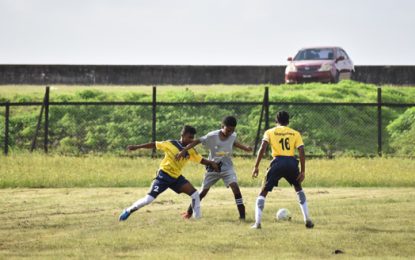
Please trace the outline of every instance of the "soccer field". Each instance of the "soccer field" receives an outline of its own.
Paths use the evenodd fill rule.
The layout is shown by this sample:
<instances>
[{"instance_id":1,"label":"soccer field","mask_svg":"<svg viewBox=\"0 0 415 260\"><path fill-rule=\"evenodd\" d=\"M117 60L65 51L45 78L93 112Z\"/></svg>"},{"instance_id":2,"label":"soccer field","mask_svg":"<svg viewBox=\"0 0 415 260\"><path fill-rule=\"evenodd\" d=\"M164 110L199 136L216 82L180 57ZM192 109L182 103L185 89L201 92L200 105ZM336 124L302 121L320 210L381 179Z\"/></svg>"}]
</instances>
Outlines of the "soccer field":
<instances>
[{"instance_id":1,"label":"soccer field","mask_svg":"<svg viewBox=\"0 0 415 260\"><path fill-rule=\"evenodd\" d=\"M146 193L147 188L71 188L49 189L0 189L0 258L4 259L25 257L36 258L105 258L124 257L154 259L222 259L228 258L241 259L295 259L328 258L337 249L342 250L344 258L392 258L397 257L414 258L415 226L415 190L411 188L305 188L311 214L316 225L314 229L309 230L304 227L295 194L291 188L275 189L266 200L262 230L251 230L249 225L253 223L254 203L259 188L242 188L247 208L247 222L239 222L231 191L221 187L214 187L202 203L203 218L199 220L183 220L180 215L187 207L190 199L185 195L177 195L170 191L165 192L152 204L135 213L124 223L118 223L118 216L122 209ZM290 222L279 223L274 221L275 212L283 206L291 210L294 219Z\"/></svg>"}]
</instances>

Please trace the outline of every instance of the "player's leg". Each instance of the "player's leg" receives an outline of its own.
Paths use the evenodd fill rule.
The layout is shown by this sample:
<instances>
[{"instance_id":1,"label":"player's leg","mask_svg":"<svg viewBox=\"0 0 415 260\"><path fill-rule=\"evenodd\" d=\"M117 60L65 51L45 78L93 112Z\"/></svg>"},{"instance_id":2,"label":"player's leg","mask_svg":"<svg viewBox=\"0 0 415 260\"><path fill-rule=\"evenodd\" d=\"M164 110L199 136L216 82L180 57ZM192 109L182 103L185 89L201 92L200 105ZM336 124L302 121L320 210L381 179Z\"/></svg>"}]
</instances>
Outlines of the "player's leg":
<instances>
[{"instance_id":1,"label":"player's leg","mask_svg":"<svg viewBox=\"0 0 415 260\"><path fill-rule=\"evenodd\" d=\"M200 201L200 197L199 192L195 189L191 183L187 181L187 182L181 185L179 189L179 192L182 192L190 196L192 200L191 202L191 206L193 210L194 215L193 213L194 218L200 218L201 216Z\"/></svg>"},{"instance_id":2,"label":"player's leg","mask_svg":"<svg viewBox=\"0 0 415 260\"><path fill-rule=\"evenodd\" d=\"M281 169L275 164L273 164L268 170L264 177L263 184L259 196L257 197L255 211L255 224L251 227L257 229L261 228L261 225L262 215L265 205L265 200L268 193L268 192L272 191L274 186L278 186L279 179L281 178Z\"/></svg>"},{"instance_id":3,"label":"player's leg","mask_svg":"<svg viewBox=\"0 0 415 260\"><path fill-rule=\"evenodd\" d=\"M307 228L313 228L314 226L314 224L311 219L309 215L308 207L305 193L302 188L301 184L294 185L294 187L297 194L298 200L303 216L305 224Z\"/></svg>"},{"instance_id":4,"label":"player's leg","mask_svg":"<svg viewBox=\"0 0 415 260\"><path fill-rule=\"evenodd\" d=\"M261 228L262 215L264 208L265 204L265 200L268 193L268 188L265 186L263 186L259 195L256 200L255 209L255 222L253 226L250 228L259 229Z\"/></svg>"},{"instance_id":5,"label":"player's leg","mask_svg":"<svg viewBox=\"0 0 415 260\"><path fill-rule=\"evenodd\" d=\"M298 165L298 161L293 159L291 163L292 165L289 167L294 170L289 172L288 176L286 178L288 182L292 185L293 185L297 195L300 208L303 215L305 225L307 228L311 228L315 227L309 215L308 207L305 192L304 192L301 184L297 179L298 175L300 174L299 172Z\"/></svg>"},{"instance_id":6,"label":"player's leg","mask_svg":"<svg viewBox=\"0 0 415 260\"><path fill-rule=\"evenodd\" d=\"M239 214L239 218L242 220L246 219L245 218L245 207L243 201L242 195L240 191L240 189L236 181L232 183L228 184L231 188L234 195L235 200Z\"/></svg>"},{"instance_id":7,"label":"player's leg","mask_svg":"<svg viewBox=\"0 0 415 260\"><path fill-rule=\"evenodd\" d=\"M193 215L193 209L191 204L190 204L186 212L182 214L183 218L188 219ZM207 194L209 190L209 188L205 189L204 188L200 194L199 193L200 201L207 195Z\"/></svg>"},{"instance_id":8,"label":"player's leg","mask_svg":"<svg viewBox=\"0 0 415 260\"><path fill-rule=\"evenodd\" d=\"M231 168L221 173L223 174L221 176L221 177L226 187L231 187L233 193L235 198L235 200L239 214L239 218L242 220L246 219L245 218L245 207L243 201L241 192L237 182L237 177L236 173L233 168Z\"/></svg>"},{"instance_id":9,"label":"player's leg","mask_svg":"<svg viewBox=\"0 0 415 260\"><path fill-rule=\"evenodd\" d=\"M146 196L140 199L135 202L129 207L123 210L119 217L119 221L123 221L127 220L130 215L134 212L147 205L154 201L156 197L167 189L169 185L170 184L164 180L166 179L164 175L163 178L159 178L160 174L163 175L165 174L159 172L157 176L154 180L151 186L150 190Z\"/></svg>"},{"instance_id":10,"label":"player's leg","mask_svg":"<svg viewBox=\"0 0 415 260\"><path fill-rule=\"evenodd\" d=\"M200 194L200 200L206 196L211 186L213 186L220 178L220 173L212 172L206 172L204 176L204 177L201 189L202 191ZM190 205L188 209L188 211L183 214L183 218L190 218L191 215L192 217L193 212L192 205Z\"/></svg>"}]
</instances>

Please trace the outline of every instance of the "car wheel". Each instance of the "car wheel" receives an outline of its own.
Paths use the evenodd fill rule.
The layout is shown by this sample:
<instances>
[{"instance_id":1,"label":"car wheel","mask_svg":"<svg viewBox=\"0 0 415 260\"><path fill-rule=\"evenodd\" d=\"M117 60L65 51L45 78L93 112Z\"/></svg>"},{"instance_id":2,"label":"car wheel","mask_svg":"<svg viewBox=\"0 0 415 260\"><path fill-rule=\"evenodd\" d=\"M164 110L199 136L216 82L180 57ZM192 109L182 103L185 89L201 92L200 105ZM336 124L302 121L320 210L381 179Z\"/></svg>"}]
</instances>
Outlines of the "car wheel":
<instances>
[{"instance_id":1,"label":"car wheel","mask_svg":"<svg viewBox=\"0 0 415 260\"><path fill-rule=\"evenodd\" d=\"M340 72L338 71L336 71L336 73L332 79L332 82L330 83L338 83L340 78Z\"/></svg>"}]
</instances>

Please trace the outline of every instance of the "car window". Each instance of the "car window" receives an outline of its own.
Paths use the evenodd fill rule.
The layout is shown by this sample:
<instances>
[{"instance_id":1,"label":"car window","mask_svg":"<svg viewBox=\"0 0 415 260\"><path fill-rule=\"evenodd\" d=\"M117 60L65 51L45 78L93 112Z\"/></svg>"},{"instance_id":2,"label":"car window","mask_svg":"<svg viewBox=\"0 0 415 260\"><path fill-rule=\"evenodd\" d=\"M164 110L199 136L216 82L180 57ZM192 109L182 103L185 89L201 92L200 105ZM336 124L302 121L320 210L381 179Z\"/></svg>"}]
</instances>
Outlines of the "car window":
<instances>
[{"instance_id":1,"label":"car window","mask_svg":"<svg viewBox=\"0 0 415 260\"><path fill-rule=\"evenodd\" d=\"M344 55L345 59L349 59L349 57L345 51L341 49L340 50L341 57L342 55L343 57Z\"/></svg>"},{"instance_id":2,"label":"car window","mask_svg":"<svg viewBox=\"0 0 415 260\"><path fill-rule=\"evenodd\" d=\"M334 57L334 50L331 48L326 48L320 49L317 48L313 49L306 49L299 51L299 53L295 56L294 60L332 60Z\"/></svg>"}]
</instances>

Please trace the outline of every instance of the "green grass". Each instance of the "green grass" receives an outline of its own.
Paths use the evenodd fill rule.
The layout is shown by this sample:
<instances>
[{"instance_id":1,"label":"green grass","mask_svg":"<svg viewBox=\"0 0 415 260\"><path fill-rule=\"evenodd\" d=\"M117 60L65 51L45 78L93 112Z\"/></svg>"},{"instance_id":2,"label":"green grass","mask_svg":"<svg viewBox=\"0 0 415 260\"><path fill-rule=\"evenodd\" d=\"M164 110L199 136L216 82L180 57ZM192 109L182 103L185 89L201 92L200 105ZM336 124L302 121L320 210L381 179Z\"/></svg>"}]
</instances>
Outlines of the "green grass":
<instances>
[{"instance_id":1,"label":"green grass","mask_svg":"<svg viewBox=\"0 0 415 260\"><path fill-rule=\"evenodd\" d=\"M343 259L356 258L415 258L413 247L415 240L415 177L415 160L399 158L338 158L331 160L321 159L307 160L305 188L311 214L316 224L315 230L305 230L295 194L285 181L281 181L281 187L270 194L266 201L262 230L252 230L248 228L253 221L254 204L268 160L262 161L260 178L253 180L250 173L255 158L234 158L235 165L247 209L248 223L237 222L237 214L232 193L219 182L202 203L203 217L200 221L183 221L179 214L187 208L190 199L184 195L177 195L170 191L163 194L153 203L132 216L126 223L118 223L117 218L122 209L146 193L161 159L149 159L147 151L141 153L144 157L121 157L113 155L73 157L67 156L19 153L12 150L9 157L0 155L0 240L0 259L19 258L84 258L111 259L117 257L153 259L277 259L317 259L333 257L332 252L337 249L343 250L346 254L335 256ZM336 85L325 85L315 84L270 86L270 100L298 101L376 102L376 86L346 81ZM189 100L237 100L262 101L263 86L165 86L157 88L158 100L168 101ZM113 87L52 86L51 99L78 98L81 90L99 90L107 100L151 100L151 86ZM44 87L24 86L0 86L0 101L8 100L15 101L42 100ZM384 102L415 102L415 88L399 88L383 86ZM189 163L183 173L195 186L200 187L204 171L201 165ZM275 212L283 206L292 211L294 219L290 222L278 223L274 221Z\"/></svg>"},{"instance_id":2,"label":"green grass","mask_svg":"<svg viewBox=\"0 0 415 260\"><path fill-rule=\"evenodd\" d=\"M0 155L0 188L28 187L32 188L81 187L147 187L151 182L162 158L153 159L146 157L137 157L133 158L112 156L96 156L74 157L34 153L32 154L13 154L7 157ZM376 158L372 159L364 158L359 159L347 158L338 158L333 160L323 159L306 160L306 180L304 185L308 187L415 187L415 160L399 158ZM245 158L235 157L234 161L240 185L248 187L258 187L269 161L266 157L262 162L259 179L251 179L251 171L256 158L250 157ZM182 173L193 183L199 187L203 177L204 169L202 165L189 162ZM285 182L281 184L287 186Z\"/></svg>"},{"instance_id":3,"label":"green grass","mask_svg":"<svg viewBox=\"0 0 415 260\"><path fill-rule=\"evenodd\" d=\"M180 214L188 206L189 198L185 195L177 195L170 191L163 194L152 204L134 214L124 224L116 221L121 210L142 196L147 192L147 188L137 188L5 189L0 190L0 259L21 258L36 258L46 259L78 258L112 259L117 257L156 259L317 259L334 257L332 252L337 249L344 251L344 255L336 255L342 259L359 258L372 259L415 258L414 244L415 238L415 189L409 188L305 188L311 214L316 225L313 230L305 229L294 191L288 188L277 189L268 196L265 206L262 230L253 230L249 228L253 221L254 203L259 188L242 188L247 210L247 223L240 223L237 219L237 212L230 190L215 187L202 203L203 218L199 220L181 220ZM274 221L275 212L282 207L290 209L293 214L293 221L280 223Z\"/></svg>"},{"instance_id":4,"label":"green grass","mask_svg":"<svg viewBox=\"0 0 415 260\"><path fill-rule=\"evenodd\" d=\"M372 84L368 84L345 80L337 84L308 83L310 84L287 85L285 84L279 85L223 85L219 84L213 85L190 85L178 86L166 85L157 87L157 101L262 101L264 92L264 87L269 86L270 90L270 101L329 102L377 102L377 86ZM152 86L121 86L117 85L109 86L52 85L51 90L50 97L52 101L66 100L68 99L77 100L81 99L79 93L86 90L95 91L102 93L101 97L108 101L114 100L121 101L126 100L151 101L152 95ZM21 101L42 101L45 90L45 86L21 85L2 85L0 88L0 100ZM400 87L384 85L382 89L383 102L406 102L411 103L415 102L415 88L411 87Z\"/></svg>"}]
</instances>

